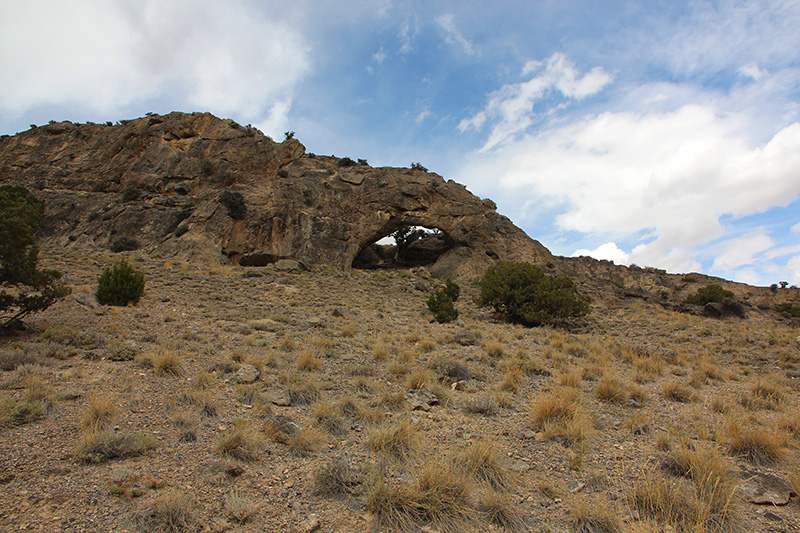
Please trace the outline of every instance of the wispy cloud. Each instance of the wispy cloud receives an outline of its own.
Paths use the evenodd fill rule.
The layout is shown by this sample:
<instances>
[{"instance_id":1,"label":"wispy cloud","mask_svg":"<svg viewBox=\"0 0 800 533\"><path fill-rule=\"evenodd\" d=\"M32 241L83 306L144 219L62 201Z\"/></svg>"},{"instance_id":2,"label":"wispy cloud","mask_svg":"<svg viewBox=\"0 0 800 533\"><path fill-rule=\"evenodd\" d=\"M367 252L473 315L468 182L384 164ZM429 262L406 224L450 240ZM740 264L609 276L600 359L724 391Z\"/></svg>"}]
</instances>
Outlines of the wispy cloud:
<instances>
[{"instance_id":1,"label":"wispy cloud","mask_svg":"<svg viewBox=\"0 0 800 533\"><path fill-rule=\"evenodd\" d=\"M523 75L534 75L528 81L506 85L490 94L486 106L472 117L462 120L458 126L459 131L480 130L488 123L493 123L491 132L481 150L486 151L513 141L535 123L540 114L535 108L536 104L551 92L555 91L567 99L579 100L598 92L612 81L612 76L599 67L595 67L589 72L581 75L570 60L564 54L556 53L543 62L535 61L528 62L523 69Z\"/></svg>"},{"instance_id":2,"label":"wispy cloud","mask_svg":"<svg viewBox=\"0 0 800 533\"><path fill-rule=\"evenodd\" d=\"M473 56L478 54L478 50L471 42L467 40L457 28L455 24L455 15L451 13L436 17L436 22L446 33L446 43L460 47L467 55Z\"/></svg>"}]
</instances>

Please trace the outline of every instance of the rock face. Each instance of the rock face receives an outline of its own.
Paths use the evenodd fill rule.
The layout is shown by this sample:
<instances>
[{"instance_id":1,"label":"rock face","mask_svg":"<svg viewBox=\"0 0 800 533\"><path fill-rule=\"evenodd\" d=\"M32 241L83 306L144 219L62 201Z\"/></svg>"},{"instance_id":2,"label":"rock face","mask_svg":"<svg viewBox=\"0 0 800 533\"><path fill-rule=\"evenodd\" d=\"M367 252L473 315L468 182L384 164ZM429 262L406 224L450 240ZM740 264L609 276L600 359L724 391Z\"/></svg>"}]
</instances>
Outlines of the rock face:
<instances>
[{"instance_id":1,"label":"rock face","mask_svg":"<svg viewBox=\"0 0 800 533\"><path fill-rule=\"evenodd\" d=\"M650 268L626 267L585 257L573 258L556 257L499 213L491 200L475 197L464 186L425 170L404 168L374 168L348 159L306 154L303 145L293 138L277 143L254 128L203 113L171 113L104 125L55 122L11 136L0 136L0 183L24 184L46 202L46 218L40 237L52 245L110 247L125 237L150 253L176 259L258 266L307 268L324 263L343 270L392 263L395 247L375 245L377 241L404 226L422 226L439 231L412 244L404 252L409 259L425 264L433 276L469 280L480 277L486 268L499 260L526 261L542 266L547 273L573 276L582 292L598 303L637 298L675 308L701 285L716 282L733 291L746 308L743 312L787 302L800 302L798 290L782 289L776 292L696 274L681 276ZM233 206L230 201L239 199L243 205Z\"/></svg>"},{"instance_id":2,"label":"rock face","mask_svg":"<svg viewBox=\"0 0 800 533\"><path fill-rule=\"evenodd\" d=\"M47 203L48 219L43 237L64 246L86 243L108 247L119 237L133 237L145 248L169 256L221 261L258 267L287 258L308 266L326 264L347 269L364 249L403 226L421 226L442 230L436 245L419 252L434 261L429 270L437 276L475 277L497 259L545 262L553 256L497 211L493 201L476 198L463 186L432 173L402 168L374 168L344 159L306 154L303 145L293 138L277 144L257 130L205 113L154 115L113 125L53 123L0 140L0 180L23 184L36 191ZM246 216L235 221L218 199L223 190L240 193L246 207Z\"/></svg>"}]
</instances>

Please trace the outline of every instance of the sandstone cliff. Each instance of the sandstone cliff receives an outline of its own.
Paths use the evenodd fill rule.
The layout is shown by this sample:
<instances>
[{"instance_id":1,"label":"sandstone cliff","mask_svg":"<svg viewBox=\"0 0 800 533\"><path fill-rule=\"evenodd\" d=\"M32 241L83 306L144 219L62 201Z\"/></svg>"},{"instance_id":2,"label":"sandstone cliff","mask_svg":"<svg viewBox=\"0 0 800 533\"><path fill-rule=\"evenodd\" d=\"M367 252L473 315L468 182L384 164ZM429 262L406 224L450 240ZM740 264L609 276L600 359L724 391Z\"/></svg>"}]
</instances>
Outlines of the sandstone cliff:
<instances>
[{"instance_id":1,"label":"sandstone cliff","mask_svg":"<svg viewBox=\"0 0 800 533\"><path fill-rule=\"evenodd\" d=\"M686 277L654 269L627 268L591 258L558 258L497 212L494 202L474 196L463 186L434 173L408 168L374 168L348 159L307 154L302 144L293 138L278 143L253 128L204 113L175 113L101 125L56 122L0 139L0 181L24 184L46 201L47 217L41 237L49 243L67 247L91 245L106 248L122 237L134 239L148 252L181 259L262 266L289 258L308 266L327 264L344 270L370 256L370 245L403 226L423 226L441 231L429 269L434 276L473 280L497 260L522 260L542 265L549 273L573 275L583 292L599 302L610 304L618 300L636 298L674 307L703 283L722 283L753 309L797 297L796 291L775 294L765 288L757 288L695 274L693 282ZM246 212L233 219L219 198L224 191L241 196Z\"/></svg>"}]
</instances>

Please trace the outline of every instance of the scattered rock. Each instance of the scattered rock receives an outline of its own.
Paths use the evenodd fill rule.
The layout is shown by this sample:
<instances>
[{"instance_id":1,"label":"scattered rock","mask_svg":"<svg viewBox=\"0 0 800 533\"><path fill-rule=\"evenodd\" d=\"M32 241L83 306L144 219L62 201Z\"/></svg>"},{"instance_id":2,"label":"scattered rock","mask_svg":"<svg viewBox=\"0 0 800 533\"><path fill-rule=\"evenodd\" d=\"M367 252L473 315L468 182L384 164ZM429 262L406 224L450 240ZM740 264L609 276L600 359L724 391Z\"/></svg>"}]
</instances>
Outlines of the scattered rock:
<instances>
[{"instance_id":1,"label":"scattered rock","mask_svg":"<svg viewBox=\"0 0 800 533\"><path fill-rule=\"evenodd\" d=\"M345 306L338 306L334 308L332 313L334 317L346 318L354 315L355 314L352 310Z\"/></svg>"},{"instance_id":2,"label":"scattered rock","mask_svg":"<svg viewBox=\"0 0 800 533\"><path fill-rule=\"evenodd\" d=\"M530 470L530 465L527 463L523 461L517 461L509 467L510 470L516 472L526 472L526 471Z\"/></svg>"},{"instance_id":3,"label":"scattered rock","mask_svg":"<svg viewBox=\"0 0 800 533\"><path fill-rule=\"evenodd\" d=\"M423 279L419 279L415 282L414 286L415 290L423 292L430 292L432 289L431 284L426 281Z\"/></svg>"},{"instance_id":4,"label":"scattered rock","mask_svg":"<svg viewBox=\"0 0 800 533\"><path fill-rule=\"evenodd\" d=\"M423 389L412 389L406 393L406 399L410 406L412 411L415 410L429 411L432 406L438 404L439 400L437 396L431 392Z\"/></svg>"},{"instance_id":5,"label":"scattered rock","mask_svg":"<svg viewBox=\"0 0 800 533\"><path fill-rule=\"evenodd\" d=\"M252 328L258 331L276 332L280 330L284 327L280 323L270 319L266 318L265 319L261 319L250 321L249 324Z\"/></svg>"},{"instance_id":6,"label":"scattered rock","mask_svg":"<svg viewBox=\"0 0 800 533\"><path fill-rule=\"evenodd\" d=\"M536 437L536 432L529 430L525 430L521 432L520 431L519 437L520 439L525 440L535 439Z\"/></svg>"},{"instance_id":7,"label":"scattered rock","mask_svg":"<svg viewBox=\"0 0 800 533\"><path fill-rule=\"evenodd\" d=\"M243 364L240 368L235 374L234 379L237 383L247 384L252 383L256 381L260 378L260 372L255 366L248 364Z\"/></svg>"},{"instance_id":8,"label":"scattered rock","mask_svg":"<svg viewBox=\"0 0 800 533\"><path fill-rule=\"evenodd\" d=\"M458 380L460 381L453 382L451 385L451 390L455 391L464 390L466 386L466 381L464 380Z\"/></svg>"},{"instance_id":9,"label":"scattered rock","mask_svg":"<svg viewBox=\"0 0 800 533\"><path fill-rule=\"evenodd\" d=\"M745 471L740 474L744 482L738 487L745 500L751 503L758 504L786 505L789 501L792 490L788 483L783 479L772 474L753 471Z\"/></svg>"},{"instance_id":10,"label":"scattered rock","mask_svg":"<svg viewBox=\"0 0 800 533\"><path fill-rule=\"evenodd\" d=\"M307 323L308 327L317 328L323 327L326 325L325 324L322 318L318 317L311 317L306 321L305 322Z\"/></svg>"},{"instance_id":11,"label":"scattered rock","mask_svg":"<svg viewBox=\"0 0 800 533\"><path fill-rule=\"evenodd\" d=\"M285 272L299 270L303 270L301 263L295 260L291 259L280 259L274 263L275 270Z\"/></svg>"},{"instance_id":12,"label":"scattered rock","mask_svg":"<svg viewBox=\"0 0 800 533\"><path fill-rule=\"evenodd\" d=\"M319 530L322 526L322 523L318 515L312 513L308 517L304 522L299 525L299 527L294 530L298 533L312 533Z\"/></svg>"},{"instance_id":13,"label":"scattered rock","mask_svg":"<svg viewBox=\"0 0 800 533\"><path fill-rule=\"evenodd\" d=\"M274 394L269 400L272 404L277 406L284 407L289 407L292 405L289 396L284 392L280 392Z\"/></svg>"},{"instance_id":14,"label":"scattered rock","mask_svg":"<svg viewBox=\"0 0 800 533\"><path fill-rule=\"evenodd\" d=\"M459 344L463 346L475 345L477 342L477 338L474 332L465 328L462 328L457 331L455 335L455 341Z\"/></svg>"}]
</instances>

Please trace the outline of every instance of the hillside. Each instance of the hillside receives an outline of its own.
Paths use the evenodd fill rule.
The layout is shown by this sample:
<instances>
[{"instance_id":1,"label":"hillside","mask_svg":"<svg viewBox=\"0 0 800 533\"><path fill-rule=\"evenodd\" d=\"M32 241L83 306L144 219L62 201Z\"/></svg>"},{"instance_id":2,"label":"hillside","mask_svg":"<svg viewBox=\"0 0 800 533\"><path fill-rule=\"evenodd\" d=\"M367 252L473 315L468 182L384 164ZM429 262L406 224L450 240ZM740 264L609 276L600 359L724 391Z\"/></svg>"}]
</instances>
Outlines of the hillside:
<instances>
[{"instance_id":1,"label":"hillside","mask_svg":"<svg viewBox=\"0 0 800 533\"><path fill-rule=\"evenodd\" d=\"M800 301L800 291L752 287L698 274L671 274L659 269L620 266L588 258L558 258L499 213L491 200L475 197L461 185L421 168L372 168L363 160L306 153L302 143L292 138L276 143L256 129L205 113L172 113L101 125L56 122L0 139L0 181L25 185L47 202L47 217L42 236L45 242L64 247L90 246L106 249L126 239L155 257L260 267L288 258L307 267L324 264L343 270L377 261L372 244L404 226L422 226L440 231L440 241L428 250L427 267L434 277L473 280L498 259L535 262L551 274L573 276L583 292L601 306L636 299L674 309L701 286L715 282L734 292L748 315L767 315L771 321L782 317L769 311L777 304ZM235 214L219 200L225 195L238 206Z\"/></svg>"},{"instance_id":2,"label":"hillside","mask_svg":"<svg viewBox=\"0 0 800 533\"><path fill-rule=\"evenodd\" d=\"M22 183L46 202L46 221L40 234L42 266L61 270L73 294L27 321L29 328L0 338L0 531L209 531L365 532L369 531L696 532L800 531L800 342L796 320L775 311L776 304L800 302L798 289L753 287L693 273L676 274L591 259L557 257L497 212L494 204L423 168L376 168L349 158L310 154L292 137L278 144L252 128L205 114L174 113L105 125L54 123L0 139L0 183ZM551 274L572 275L593 311L567 330L506 324L475 300L482 271L501 260L530 260ZM145 295L135 307L99 306L94 296L100 271L123 257L146 275ZM461 283L457 321L439 325L426 306L426 298L449 276ZM717 316L725 307L686 305L685 298L711 282L735 292L734 314ZM401 261L398 249L375 244L383 237L407 225L435 229L410 245Z\"/></svg>"},{"instance_id":3,"label":"hillside","mask_svg":"<svg viewBox=\"0 0 800 533\"><path fill-rule=\"evenodd\" d=\"M32 319L33 332L0 340L0 392L2 396L0 529L18 531L391 531L408 518L432 531L595 531L689 531L796 531L800 526L797 498L798 478L800 345L795 328L689 316L635 302L592 313L580 333L505 325L471 302L475 289L464 284L458 321L449 325L431 322L425 304L426 270L340 270L317 266L307 272L169 261L138 252L124 253L148 276L145 296L136 307L112 308L97 305L92 297L99 269L119 256L86 248L45 248L41 254L65 273L74 295ZM764 499L764 483L785 488L769 492L781 506L749 504ZM25 402L45 406L45 411L11 411ZM199 523L199 527L164 529L169 521Z\"/></svg>"}]
</instances>

